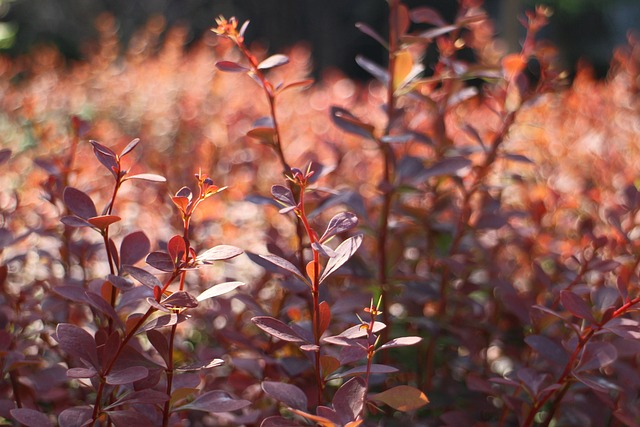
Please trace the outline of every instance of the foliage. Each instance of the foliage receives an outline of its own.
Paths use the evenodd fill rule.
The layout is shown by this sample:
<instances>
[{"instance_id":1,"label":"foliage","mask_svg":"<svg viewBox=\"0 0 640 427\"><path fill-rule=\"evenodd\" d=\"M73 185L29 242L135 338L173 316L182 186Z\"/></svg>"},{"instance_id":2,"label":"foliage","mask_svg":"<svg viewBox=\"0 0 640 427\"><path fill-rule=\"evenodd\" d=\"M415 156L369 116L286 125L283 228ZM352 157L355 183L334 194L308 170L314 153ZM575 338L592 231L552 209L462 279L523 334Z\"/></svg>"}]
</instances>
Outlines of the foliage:
<instances>
[{"instance_id":1,"label":"foliage","mask_svg":"<svg viewBox=\"0 0 640 427\"><path fill-rule=\"evenodd\" d=\"M184 51L185 33L174 29L157 54L154 26L137 35L122 58L111 21L100 22L101 46L87 63L66 64L48 48L18 60L0 59L0 128L6 148L0 150L0 369L0 418L28 426L132 425L363 426L367 425L538 426L639 425L638 328L638 162L637 141L640 46L631 35L628 47L618 51L607 82L595 82L584 68L569 87L555 64L555 49L535 37L551 13L541 6L522 18L527 32L520 53L504 54L478 1L462 1L457 17L449 23L434 9L389 0L388 35L363 22L357 26L389 55L385 66L360 55L355 61L375 79L360 85L333 71L315 84L307 78L308 53L301 47L270 55L263 46L247 43L248 24L219 16L209 40ZM439 53L434 63L422 62L430 49Z\"/></svg>"}]
</instances>

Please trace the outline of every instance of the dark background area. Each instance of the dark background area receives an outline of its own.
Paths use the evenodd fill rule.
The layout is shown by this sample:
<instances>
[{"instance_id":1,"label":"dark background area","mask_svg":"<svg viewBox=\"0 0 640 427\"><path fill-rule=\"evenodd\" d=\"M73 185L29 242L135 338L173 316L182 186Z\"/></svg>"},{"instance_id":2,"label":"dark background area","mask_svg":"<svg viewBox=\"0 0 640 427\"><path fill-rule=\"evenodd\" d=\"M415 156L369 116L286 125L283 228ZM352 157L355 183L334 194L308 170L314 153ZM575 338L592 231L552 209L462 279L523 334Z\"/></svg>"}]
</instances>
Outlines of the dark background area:
<instances>
[{"instance_id":1,"label":"dark background area","mask_svg":"<svg viewBox=\"0 0 640 427\"><path fill-rule=\"evenodd\" d=\"M280 50L295 42L306 41L312 48L315 72L331 66L339 67L352 77L365 77L354 63L355 54L362 54L382 62L383 50L355 28L355 22L364 22L385 34L387 3L383 0L100 0L0 0L0 51L15 55L27 52L37 44L53 43L69 58L81 58L86 42L96 37L95 22L102 12L108 12L116 17L120 36L125 43L133 33L153 16L163 15L169 27L182 24L188 28L191 41L197 40L200 35L214 25L214 18L219 15L237 16L240 21L252 20L246 38L267 43L271 52ZM598 76L604 77L614 48L625 43L627 30L637 29L640 24L640 0L547 0L546 4L554 10L550 25L541 36L551 40L560 48L566 66L571 69L578 59L584 59L593 65ZM529 0L486 0L485 7L494 20L497 30L513 50L517 49L524 32L516 17L523 15L523 11L540 3ZM457 5L454 0L406 1L409 6L426 5L437 8L447 20L453 18Z\"/></svg>"}]
</instances>

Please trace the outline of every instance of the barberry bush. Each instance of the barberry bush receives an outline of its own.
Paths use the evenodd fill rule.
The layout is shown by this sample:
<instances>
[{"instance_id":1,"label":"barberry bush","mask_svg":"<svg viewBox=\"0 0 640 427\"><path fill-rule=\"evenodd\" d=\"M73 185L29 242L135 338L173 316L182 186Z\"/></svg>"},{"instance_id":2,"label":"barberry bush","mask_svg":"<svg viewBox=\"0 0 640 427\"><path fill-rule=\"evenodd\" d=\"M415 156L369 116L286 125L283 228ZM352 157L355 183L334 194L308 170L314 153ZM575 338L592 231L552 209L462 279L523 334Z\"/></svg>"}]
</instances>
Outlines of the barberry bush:
<instances>
[{"instance_id":1,"label":"barberry bush","mask_svg":"<svg viewBox=\"0 0 640 427\"><path fill-rule=\"evenodd\" d=\"M640 207L638 152L640 45L631 34L628 45L616 51L607 80L595 81L584 63L572 80L557 66L555 48L538 37L553 11L540 6L520 17L525 33L519 52L506 53L479 1L461 0L457 16L445 19L436 9L388 0L388 24L384 29L358 22L358 29L379 44L384 64L361 55L354 59L373 78L355 83L336 70L326 71L317 82L310 79L310 51L293 41L288 52L273 52L251 39L251 24L232 17L212 17L212 32L186 49L187 33L153 18L126 46L119 46L114 19L103 15L97 23L100 36L84 62L69 63L48 46L20 58L0 57L0 264L0 419L5 425L46 426L366 426L370 425L477 426L640 426L640 355L638 211Z\"/></svg>"}]
</instances>

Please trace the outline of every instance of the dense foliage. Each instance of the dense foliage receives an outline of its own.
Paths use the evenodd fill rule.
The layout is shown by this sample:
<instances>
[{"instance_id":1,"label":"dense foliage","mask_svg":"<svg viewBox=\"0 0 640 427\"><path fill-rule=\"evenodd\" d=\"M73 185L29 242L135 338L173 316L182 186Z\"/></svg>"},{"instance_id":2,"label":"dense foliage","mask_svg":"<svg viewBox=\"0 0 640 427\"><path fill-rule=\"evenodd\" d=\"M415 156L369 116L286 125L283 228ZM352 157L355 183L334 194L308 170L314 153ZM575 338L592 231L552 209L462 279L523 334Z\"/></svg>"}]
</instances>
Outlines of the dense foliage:
<instances>
[{"instance_id":1,"label":"dense foliage","mask_svg":"<svg viewBox=\"0 0 640 427\"><path fill-rule=\"evenodd\" d=\"M616 55L606 82L595 82L585 66L570 85L555 64L555 48L535 38L551 12L541 6L521 19L527 31L521 52L506 55L478 1L462 1L455 20L447 23L435 10L390 0L387 36L363 22L357 27L389 52L385 66L360 55L355 61L375 78L361 85L332 70L315 83L308 78L309 52L299 45L282 55L246 40L251 27L232 18L217 17L211 37L185 51L185 33L177 27L160 45L161 21L150 21L120 56L115 23L106 17L99 22L100 42L87 62L67 64L56 51L45 48L19 59L0 58L0 214L0 419L29 426L136 425L356 426L360 425L487 426L640 426L640 360L638 212L639 208L640 46L633 37ZM426 51L438 53L434 62L422 63Z\"/></svg>"}]
</instances>

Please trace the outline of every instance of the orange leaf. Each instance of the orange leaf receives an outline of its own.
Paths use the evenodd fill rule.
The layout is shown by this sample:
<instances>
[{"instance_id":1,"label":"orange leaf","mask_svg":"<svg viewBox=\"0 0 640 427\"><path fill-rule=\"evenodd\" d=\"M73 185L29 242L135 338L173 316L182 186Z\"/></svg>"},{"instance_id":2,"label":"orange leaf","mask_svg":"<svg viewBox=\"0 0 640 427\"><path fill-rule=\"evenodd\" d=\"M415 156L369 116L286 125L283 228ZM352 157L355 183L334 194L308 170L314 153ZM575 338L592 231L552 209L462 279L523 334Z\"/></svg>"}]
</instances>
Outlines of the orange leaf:
<instances>
[{"instance_id":1,"label":"orange leaf","mask_svg":"<svg viewBox=\"0 0 640 427\"><path fill-rule=\"evenodd\" d=\"M413 58L410 52L406 50L403 50L398 53L395 58L395 63L393 75L393 87L394 91L398 89L409 75L414 67Z\"/></svg>"},{"instance_id":2,"label":"orange leaf","mask_svg":"<svg viewBox=\"0 0 640 427\"><path fill-rule=\"evenodd\" d=\"M326 301L322 301L319 305L320 315L320 334L324 333L328 327L330 323L331 318L330 307Z\"/></svg>"},{"instance_id":3,"label":"orange leaf","mask_svg":"<svg viewBox=\"0 0 640 427\"><path fill-rule=\"evenodd\" d=\"M404 385L400 385L387 390L372 396L370 399L384 403L397 410L405 412L417 409L429 403L427 396L419 390L413 387Z\"/></svg>"},{"instance_id":4,"label":"orange leaf","mask_svg":"<svg viewBox=\"0 0 640 427\"><path fill-rule=\"evenodd\" d=\"M327 377L338 369L341 365L339 361L334 357L322 355L320 358L320 362L323 378Z\"/></svg>"},{"instance_id":5,"label":"orange leaf","mask_svg":"<svg viewBox=\"0 0 640 427\"><path fill-rule=\"evenodd\" d=\"M306 266L306 272L308 276L312 282L316 279L313 278L316 276L316 265L314 261L310 261ZM317 273L317 274L319 278L320 271L319 269Z\"/></svg>"},{"instance_id":6,"label":"orange leaf","mask_svg":"<svg viewBox=\"0 0 640 427\"><path fill-rule=\"evenodd\" d=\"M502 66L504 71L505 77L509 80L513 79L513 77L522 72L526 66L526 59L523 55L516 53L505 56L502 60Z\"/></svg>"},{"instance_id":7,"label":"orange leaf","mask_svg":"<svg viewBox=\"0 0 640 427\"><path fill-rule=\"evenodd\" d=\"M97 228L101 230L105 229L110 225L121 220L120 216L110 215L95 216L97 217L88 218L87 221Z\"/></svg>"}]
</instances>

